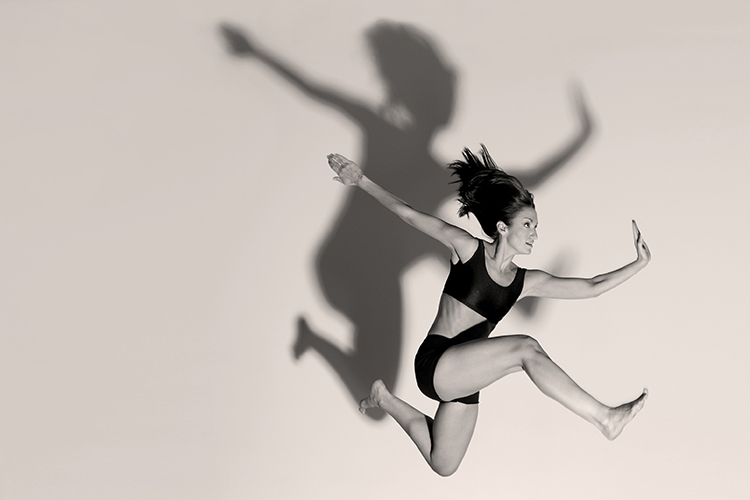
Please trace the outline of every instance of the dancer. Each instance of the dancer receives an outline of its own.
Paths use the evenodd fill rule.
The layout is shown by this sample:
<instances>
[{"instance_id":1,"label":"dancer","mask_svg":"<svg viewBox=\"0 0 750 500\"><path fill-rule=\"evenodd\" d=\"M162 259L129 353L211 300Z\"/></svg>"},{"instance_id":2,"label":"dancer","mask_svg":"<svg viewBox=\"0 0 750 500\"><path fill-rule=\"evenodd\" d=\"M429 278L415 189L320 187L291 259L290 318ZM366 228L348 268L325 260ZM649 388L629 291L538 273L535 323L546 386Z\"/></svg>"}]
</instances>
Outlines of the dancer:
<instances>
[{"instance_id":1,"label":"dancer","mask_svg":"<svg viewBox=\"0 0 750 500\"><path fill-rule=\"evenodd\" d=\"M360 166L387 189L398 187L400 194L428 213L437 213L443 203L453 197L449 170L433 154L435 136L450 126L454 112L458 73L429 35L413 25L380 20L367 29L365 34L378 75L385 91L382 102L372 102L311 77L238 27L228 24L219 25L220 32L231 54L261 64L303 95L338 113L360 132ZM385 211L364 192L352 190L347 195L315 253L315 277L324 302L351 324L351 345L343 349L301 315L297 322L297 332L292 352L295 359L300 359L308 352L317 352L344 384L353 401L358 402L377 376L393 390L398 379L404 340L401 277L415 263L427 257L442 258L443 249L438 242L406 226ZM589 139L593 126L583 91L577 85L571 95L577 123L570 137L535 164L518 169L523 183L530 189L540 186L569 163ZM517 305L530 316L538 300L528 298ZM386 417L382 410L367 411L368 418L378 420ZM377 227L377 232L361 232L362 225ZM564 254L556 258L564 261Z\"/></svg>"},{"instance_id":2,"label":"dancer","mask_svg":"<svg viewBox=\"0 0 750 500\"><path fill-rule=\"evenodd\" d=\"M374 381L369 396L360 402L360 411L364 413L371 408L380 408L396 420L413 441L431 468L441 476L451 475L458 469L472 437L478 414L479 391L506 375L523 370L542 392L594 425L610 440L615 439L643 406L648 393L645 389L637 399L617 407L606 407L583 390L551 360L535 339L525 335L488 336L519 298L528 296L571 299L595 297L621 284L645 267L650 260L650 252L634 220L632 226L637 256L634 261L616 270L590 278L560 278L543 271L519 268L512 260L516 255L530 254L537 237L538 220L532 196L517 179L500 169L482 145L481 159L465 148L463 158L450 165L460 184L458 198L461 203L459 215L474 214L490 241L479 240L467 232L440 219L416 210L369 179L355 163L338 154L328 155L328 163L337 175L334 179L345 185L357 186L409 224L447 246L451 252L451 269L441 296L437 315L416 355L415 370L418 387L426 396L439 402L435 418L430 418L392 394L381 380Z\"/></svg>"}]
</instances>

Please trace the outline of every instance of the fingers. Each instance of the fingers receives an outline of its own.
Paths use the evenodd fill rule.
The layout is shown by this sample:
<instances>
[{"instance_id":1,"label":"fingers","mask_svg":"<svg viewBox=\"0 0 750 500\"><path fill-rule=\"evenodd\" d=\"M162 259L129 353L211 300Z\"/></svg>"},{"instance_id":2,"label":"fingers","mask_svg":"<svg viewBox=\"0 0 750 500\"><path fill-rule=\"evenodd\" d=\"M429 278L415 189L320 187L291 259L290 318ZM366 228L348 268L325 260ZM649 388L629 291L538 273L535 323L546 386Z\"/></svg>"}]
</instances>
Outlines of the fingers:
<instances>
[{"instance_id":1,"label":"fingers","mask_svg":"<svg viewBox=\"0 0 750 500\"><path fill-rule=\"evenodd\" d=\"M339 154L333 153L326 156L330 167L335 171L337 176L333 179L345 185L357 185L363 176L361 169L353 162Z\"/></svg>"},{"instance_id":2,"label":"fingers","mask_svg":"<svg viewBox=\"0 0 750 500\"><path fill-rule=\"evenodd\" d=\"M337 164L342 166L350 162L348 159L341 155L336 153L332 153L328 155L327 156L329 163L334 162Z\"/></svg>"},{"instance_id":3,"label":"fingers","mask_svg":"<svg viewBox=\"0 0 750 500\"><path fill-rule=\"evenodd\" d=\"M337 159L335 154L330 154L328 155L327 156L327 160L329 164L332 168L335 166L339 166L340 164L339 160Z\"/></svg>"},{"instance_id":4,"label":"fingers","mask_svg":"<svg viewBox=\"0 0 750 500\"><path fill-rule=\"evenodd\" d=\"M343 185L348 185L348 183L342 175L342 174L346 174L345 169L346 163L349 160L338 154L332 153L327 155L327 160L330 167L336 172L337 176L333 177L333 180Z\"/></svg>"},{"instance_id":5,"label":"fingers","mask_svg":"<svg viewBox=\"0 0 750 500\"><path fill-rule=\"evenodd\" d=\"M632 224L633 236L635 241L635 245L638 252L648 259L650 259L651 254L650 250L641 233L635 220L632 220Z\"/></svg>"},{"instance_id":6,"label":"fingers","mask_svg":"<svg viewBox=\"0 0 750 500\"><path fill-rule=\"evenodd\" d=\"M632 220L632 227L634 239L637 241L641 238L641 233L639 229L635 220Z\"/></svg>"},{"instance_id":7,"label":"fingers","mask_svg":"<svg viewBox=\"0 0 750 500\"><path fill-rule=\"evenodd\" d=\"M331 153L327 155L327 158L331 159L335 159L337 161L342 162L340 163L351 162L347 158L340 154L336 153Z\"/></svg>"},{"instance_id":8,"label":"fingers","mask_svg":"<svg viewBox=\"0 0 750 500\"><path fill-rule=\"evenodd\" d=\"M648 260L650 259L651 253L649 248L639 229L635 220L632 220L632 224L633 234L637 250L639 254L644 256Z\"/></svg>"},{"instance_id":9,"label":"fingers","mask_svg":"<svg viewBox=\"0 0 750 500\"><path fill-rule=\"evenodd\" d=\"M334 169L338 174L344 168L348 166L352 166L356 168L358 166L353 162L340 154L332 153L327 156L328 162L332 169Z\"/></svg>"},{"instance_id":10,"label":"fingers","mask_svg":"<svg viewBox=\"0 0 750 500\"><path fill-rule=\"evenodd\" d=\"M342 166L341 162L337 159L335 155L331 154L327 155L327 160L330 167L338 173L339 173L340 170Z\"/></svg>"}]
</instances>

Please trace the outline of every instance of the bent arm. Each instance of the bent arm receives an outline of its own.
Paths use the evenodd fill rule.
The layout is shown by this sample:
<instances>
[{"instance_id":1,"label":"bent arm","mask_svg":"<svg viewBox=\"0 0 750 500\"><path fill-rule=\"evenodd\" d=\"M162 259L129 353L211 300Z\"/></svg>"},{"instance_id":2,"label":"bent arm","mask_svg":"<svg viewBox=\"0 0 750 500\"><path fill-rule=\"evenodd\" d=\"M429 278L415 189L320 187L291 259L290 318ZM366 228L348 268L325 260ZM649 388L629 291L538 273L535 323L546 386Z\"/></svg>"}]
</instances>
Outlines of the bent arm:
<instances>
[{"instance_id":1,"label":"bent arm","mask_svg":"<svg viewBox=\"0 0 750 500\"><path fill-rule=\"evenodd\" d=\"M524 290L521 296L533 296L547 298L572 299L580 299L596 297L620 285L636 274L647 265L651 257L650 251L634 220L633 223L633 232L637 254L637 258L632 262L616 270L589 278L576 278L558 277L540 270L531 270L527 272Z\"/></svg>"},{"instance_id":2,"label":"bent arm","mask_svg":"<svg viewBox=\"0 0 750 500\"><path fill-rule=\"evenodd\" d=\"M532 189L540 185L546 180L562 168L571 158L575 156L591 136L592 130L592 124L591 117L582 90L579 86L575 86L572 90L575 109L579 119L580 128L574 137L559 150L531 169L526 169L514 174L527 189Z\"/></svg>"}]
</instances>

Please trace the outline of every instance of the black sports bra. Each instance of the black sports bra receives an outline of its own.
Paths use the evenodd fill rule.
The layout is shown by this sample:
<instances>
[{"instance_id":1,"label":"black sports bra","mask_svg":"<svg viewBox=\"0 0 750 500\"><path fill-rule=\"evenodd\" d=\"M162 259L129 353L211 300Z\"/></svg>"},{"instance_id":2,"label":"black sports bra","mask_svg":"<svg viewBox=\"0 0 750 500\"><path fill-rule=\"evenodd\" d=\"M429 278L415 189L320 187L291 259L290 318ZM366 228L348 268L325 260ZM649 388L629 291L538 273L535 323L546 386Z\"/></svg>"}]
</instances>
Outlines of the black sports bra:
<instances>
[{"instance_id":1,"label":"black sports bra","mask_svg":"<svg viewBox=\"0 0 750 500\"><path fill-rule=\"evenodd\" d=\"M486 267L484 253L484 241L480 239L477 249L472 257L465 263L459 262L451 264L450 272L442 292L457 300L481 315L493 323L498 323L508 312L515 303L522 291L526 269L518 267L513 281L506 287L498 284L489 276Z\"/></svg>"}]
</instances>

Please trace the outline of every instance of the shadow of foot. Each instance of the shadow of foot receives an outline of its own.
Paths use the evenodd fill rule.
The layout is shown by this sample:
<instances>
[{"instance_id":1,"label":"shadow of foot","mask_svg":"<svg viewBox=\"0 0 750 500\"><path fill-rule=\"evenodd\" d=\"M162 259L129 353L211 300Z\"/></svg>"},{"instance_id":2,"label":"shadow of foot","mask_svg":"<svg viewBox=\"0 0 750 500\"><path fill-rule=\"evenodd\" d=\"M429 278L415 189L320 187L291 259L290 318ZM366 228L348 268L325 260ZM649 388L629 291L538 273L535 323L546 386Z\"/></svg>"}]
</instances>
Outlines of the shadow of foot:
<instances>
[{"instance_id":1,"label":"shadow of foot","mask_svg":"<svg viewBox=\"0 0 750 500\"><path fill-rule=\"evenodd\" d=\"M331 368L335 370L346 387L352 398L358 403L367 393L372 380L378 378L365 375L361 368L367 363L360 359L356 350L349 352L345 352L321 336L312 329L304 317L300 316L297 319L297 335L292 347L292 354L295 360L299 360L305 353L311 349L315 351L323 357ZM382 420L387 414L379 408L375 408L365 414L372 420Z\"/></svg>"}]
</instances>

